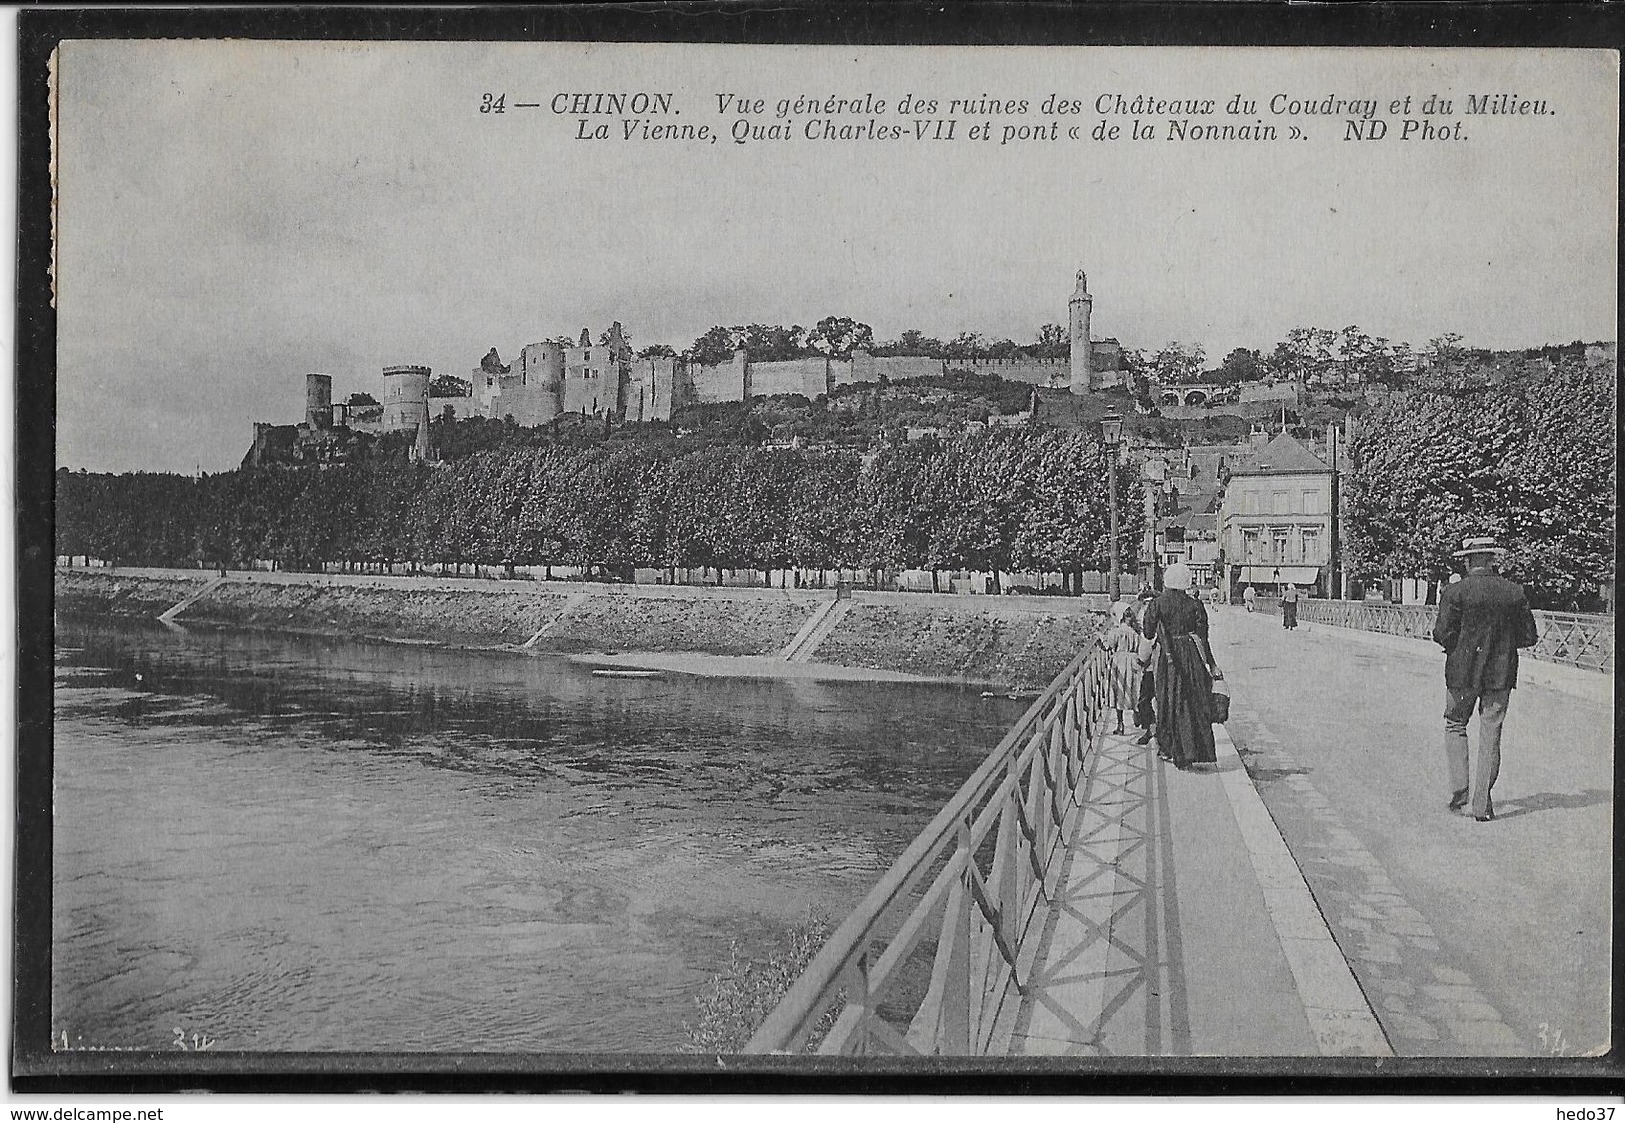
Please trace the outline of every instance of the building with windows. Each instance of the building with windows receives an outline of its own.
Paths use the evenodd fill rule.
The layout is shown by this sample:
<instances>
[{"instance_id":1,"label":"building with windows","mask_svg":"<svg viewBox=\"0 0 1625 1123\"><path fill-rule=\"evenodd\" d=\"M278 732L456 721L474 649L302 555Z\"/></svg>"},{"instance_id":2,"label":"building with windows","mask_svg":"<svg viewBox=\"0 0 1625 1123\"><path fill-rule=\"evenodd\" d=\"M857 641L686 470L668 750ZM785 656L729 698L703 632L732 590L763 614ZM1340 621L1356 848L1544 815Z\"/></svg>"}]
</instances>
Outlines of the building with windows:
<instances>
[{"instance_id":1,"label":"building with windows","mask_svg":"<svg viewBox=\"0 0 1625 1123\"><path fill-rule=\"evenodd\" d=\"M1190 568L1196 589L1206 590L1220 583L1219 549L1217 539L1217 514L1184 510L1158 518L1157 524L1157 548L1160 569L1164 570L1176 563L1183 563Z\"/></svg>"},{"instance_id":2,"label":"building with windows","mask_svg":"<svg viewBox=\"0 0 1625 1123\"><path fill-rule=\"evenodd\" d=\"M1334 469L1289 434L1282 432L1231 467L1220 506L1218 538L1230 596L1236 599L1247 584L1266 594L1278 592L1286 582L1309 588L1313 596L1335 596L1331 585L1335 527Z\"/></svg>"}]
</instances>

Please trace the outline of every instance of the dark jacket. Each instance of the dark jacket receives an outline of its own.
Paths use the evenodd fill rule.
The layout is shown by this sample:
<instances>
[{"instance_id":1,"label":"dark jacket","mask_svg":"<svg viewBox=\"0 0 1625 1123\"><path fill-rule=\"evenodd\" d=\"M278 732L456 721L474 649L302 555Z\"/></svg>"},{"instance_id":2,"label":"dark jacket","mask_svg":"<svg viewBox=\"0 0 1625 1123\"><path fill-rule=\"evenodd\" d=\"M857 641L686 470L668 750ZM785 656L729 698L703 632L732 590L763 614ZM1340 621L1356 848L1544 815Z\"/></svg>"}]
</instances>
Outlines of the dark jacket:
<instances>
[{"instance_id":1,"label":"dark jacket","mask_svg":"<svg viewBox=\"0 0 1625 1123\"><path fill-rule=\"evenodd\" d=\"M1166 589L1150 602L1141 623L1142 634L1150 639L1165 639L1170 635L1193 634L1205 640L1208 636L1209 624L1207 613L1200 601L1180 590Z\"/></svg>"},{"instance_id":2,"label":"dark jacket","mask_svg":"<svg viewBox=\"0 0 1625 1123\"><path fill-rule=\"evenodd\" d=\"M1441 597L1433 637L1447 652L1445 675L1447 689L1457 692L1480 692L1514 688L1517 680L1518 648L1534 645L1538 637L1535 620L1520 585L1485 570L1475 570L1458 582L1446 587Z\"/></svg>"}]
</instances>

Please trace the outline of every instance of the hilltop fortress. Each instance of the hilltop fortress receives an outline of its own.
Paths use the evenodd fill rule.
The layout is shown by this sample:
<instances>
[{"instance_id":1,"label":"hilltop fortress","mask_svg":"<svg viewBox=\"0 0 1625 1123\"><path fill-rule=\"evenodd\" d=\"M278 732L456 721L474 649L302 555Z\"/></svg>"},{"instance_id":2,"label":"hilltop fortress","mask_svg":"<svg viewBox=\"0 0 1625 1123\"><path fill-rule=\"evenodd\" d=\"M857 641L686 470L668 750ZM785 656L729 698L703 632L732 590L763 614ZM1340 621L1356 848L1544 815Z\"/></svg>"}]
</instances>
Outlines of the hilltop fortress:
<instances>
[{"instance_id":1,"label":"hilltop fortress","mask_svg":"<svg viewBox=\"0 0 1625 1123\"><path fill-rule=\"evenodd\" d=\"M744 401L754 397L795 394L815 398L845 386L968 371L1085 394L1123 384L1122 350L1116 339L1093 340L1090 335L1092 299L1084 272L1079 270L1069 304L1069 354L1066 358L945 359L922 356L880 356L859 348L848 357L818 356L771 362L753 361L742 347L726 363L700 364L673 357L635 357L618 320L594 343L585 327L574 347L555 341L524 344L511 364L503 364L494 347L470 373L470 394L452 397L431 396L431 368L400 364L382 368L382 406L331 402L331 375L306 375L306 419L297 426L259 423L245 465L282 461L319 461L343 458L352 433L415 432L414 453L428 456L427 423L437 417L509 419L522 426L541 426L568 414L627 422L668 421L681 406Z\"/></svg>"}]
</instances>

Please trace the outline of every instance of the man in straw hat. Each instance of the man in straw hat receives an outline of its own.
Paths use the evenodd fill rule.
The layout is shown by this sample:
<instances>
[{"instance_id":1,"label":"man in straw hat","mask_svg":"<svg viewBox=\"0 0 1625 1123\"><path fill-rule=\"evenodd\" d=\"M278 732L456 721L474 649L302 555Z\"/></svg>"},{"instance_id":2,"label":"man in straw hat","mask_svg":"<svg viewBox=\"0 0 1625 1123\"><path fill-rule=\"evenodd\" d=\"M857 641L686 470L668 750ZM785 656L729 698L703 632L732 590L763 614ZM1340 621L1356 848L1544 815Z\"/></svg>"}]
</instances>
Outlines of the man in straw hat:
<instances>
[{"instance_id":1,"label":"man in straw hat","mask_svg":"<svg viewBox=\"0 0 1625 1123\"><path fill-rule=\"evenodd\" d=\"M1467 576L1442 591L1433 637L1446 651L1445 753L1451 794L1449 810L1469 812L1478 822L1494 820L1491 790L1499 772L1501 729L1517 675L1519 648L1533 645L1537 639L1536 624L1521 586L1495 573L1495 563L1506 552L1490 537L1468 537L1454 556L1465 559ZM1469 790L1469 751L1467 726L1476 705L1480 718L1478 767Z\"/></svg>"}]
</instances>

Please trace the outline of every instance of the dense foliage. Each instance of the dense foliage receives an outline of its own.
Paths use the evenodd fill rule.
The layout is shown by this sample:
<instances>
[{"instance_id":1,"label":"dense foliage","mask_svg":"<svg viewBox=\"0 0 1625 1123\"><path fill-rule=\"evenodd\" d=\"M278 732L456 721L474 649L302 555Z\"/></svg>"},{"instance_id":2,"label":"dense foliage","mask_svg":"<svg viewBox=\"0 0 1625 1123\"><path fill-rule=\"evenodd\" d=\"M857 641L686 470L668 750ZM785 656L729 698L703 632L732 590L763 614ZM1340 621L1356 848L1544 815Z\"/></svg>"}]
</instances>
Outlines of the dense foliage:
<instances>
[{"instance_id":1,"label":"dense foliage","mask_svg":"<svg viewBox=\"0 0 1625 1123\"><path fill-rule=\"evenodd\" d=\"M197 478L142 473L113 476L60 471L57 478L57 552L133 564L210 565L269 558L288 568L312 568L320 562L753 568L830 567L1080 571L1107 568L1107 483L1103 448L1090 433L1026 430L892 444L866 458L857 452L625 441L493 448L439 466L378 461L325 467L242 470ZM1121 502L1119 539L1129 568L1139 533L1139 503ZM1127 465L1119 471L1120 496L1136 495L1137 474Z\"/></svg>"},{"instance_id":2,"label":"dense foliage","mask_svg":"<svg viewBox=\"0 0 1625 1123\"><path fill-rule=\"evenodd\" d=\"M684 1052L720 1055L741 1053L757 1029L783 998L827 940L832 927L822 910L810 909L804 918L784 931L763 960L749 957L741 940L730 941L728 962L695 997L697 1019L685 1026L688 1039L681 1048ZM840 991L830 1009L822 1014L809 1033L808 1051L812 1051L833 1025L846 992Z\"/></svg>"},{"instance_id":3,"label":"dense foliage","mask_svg":"<svg viewBox=\"0 0 1625 1123\"><path fill-rule=\"evenodd\" d=\"M820 321L813 327L756 324L728 326L716 325L694 340L685 357L707 365L728 362L737 349L744 349L753 362L770 362L825 355L844 358L860 347L878 356L911 356L963 361L980 359L1065 358L1071 349L1066 329L1058 324L1042 324L1034 342L1020 345L1007 338L989 339L976 332L965 332L946 340L928 336L916 329L904 330L896 340L876 341L869 325L849 317L831 316ZM675 354L670 347L647 349L647 354Z\"/></svg>"},{"instance_id":4,"label":"dense foliage","mask_svg":"<svg viewBox=\"0 0 1625 1123\"><path fill-rule=\"evenodd\" d=\"M1451 554L1467 535L1494 534L1513 551L1506 569L1546 608L1578 606L1599 583L1613 579L1616 458L1614 367L1567 358L1553 367L1493 386L1467 379L1455 388L1442 387L1391 396L1367 412L1351 448L1353 468L1344 481L1345 545L1351 572L1360 577L1386 573L1441 579L1451 571Z\"/></svg>"}]
</instances>

